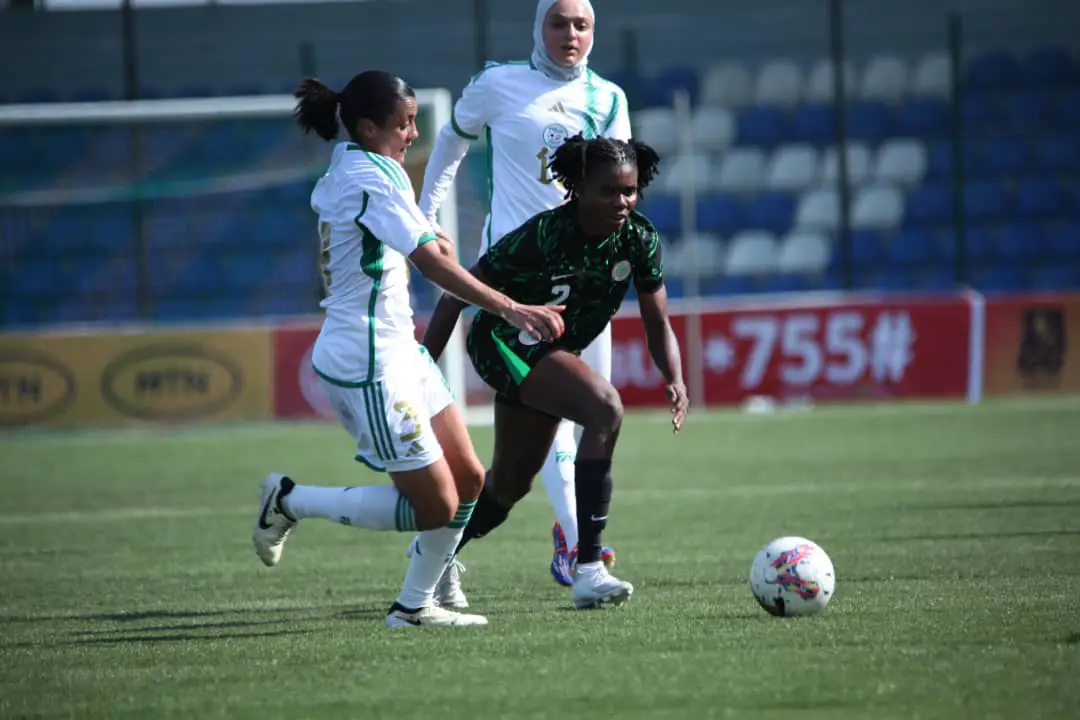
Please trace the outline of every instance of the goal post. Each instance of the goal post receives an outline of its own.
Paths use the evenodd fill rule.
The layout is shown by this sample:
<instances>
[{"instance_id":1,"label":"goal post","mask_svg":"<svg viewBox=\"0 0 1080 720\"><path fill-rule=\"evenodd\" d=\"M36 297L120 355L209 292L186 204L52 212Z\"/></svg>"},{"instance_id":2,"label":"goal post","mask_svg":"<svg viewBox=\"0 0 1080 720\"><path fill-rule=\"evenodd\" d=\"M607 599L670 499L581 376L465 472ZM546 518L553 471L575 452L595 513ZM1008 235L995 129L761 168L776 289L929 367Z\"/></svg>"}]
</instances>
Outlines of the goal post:
<instances>
[{"instance_id":1,"label":"goal post","mask_svg":"<svg viewBox=\"0 0 1080 720\"><path fill-rule=\"evenodd\" d=\"M307 200L312 184L326 169L328 145L300 133L291 120L296 100L289 94L276 95L96 102L0 105L0 163L7 169L0 181L0 252L19 283L3 296L4 327L85 323L228 320L317 312L316 226ZM451 118L452 96L447 89L416 89L419 135L405 166L417 193L436 134ZM485 393L470 393L469 371L461 322L440 363L450 386L471 422L486 422L491 414ZM457 188L469 179L460 177L449 190L437 222L457 243L468 265L468 249L480 235L475 206L469 214L473 228L461 227ZM251 286L252 300L229 305L215 300L205 285L216 271L220 282ZM267 277L282 277L282 293L293 297L293 305L258 286ZM160 288L174 282L179 289L176 297L159 297ZM260 258L255 269L245 267L241 260L276 253L278 257ZM279 222L264 217L269 206ZM186 257L173 268L170 258ZM259 238L263 230L274 239Z\"/></svg>"}]
</instances>

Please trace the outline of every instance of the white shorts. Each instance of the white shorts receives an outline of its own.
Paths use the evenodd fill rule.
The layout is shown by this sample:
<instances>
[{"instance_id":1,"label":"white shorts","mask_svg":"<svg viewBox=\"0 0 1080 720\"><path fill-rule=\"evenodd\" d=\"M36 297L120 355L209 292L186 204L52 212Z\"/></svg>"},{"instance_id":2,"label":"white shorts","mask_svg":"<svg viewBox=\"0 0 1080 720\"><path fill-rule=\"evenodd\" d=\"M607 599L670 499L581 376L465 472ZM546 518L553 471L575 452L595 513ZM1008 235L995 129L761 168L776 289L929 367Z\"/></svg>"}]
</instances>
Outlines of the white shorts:
<instances>
[{"instance_id":1,"label":"white shorts","mask_svg":"<svg viewBox=\"0 0 1080 720\"><path fill-rule=\"evenodd\" d=\"M356 386L346 386L334 383L320 376L323 391L345 428L357 443L356 460L379 472L401 472L421 469L430 466L443 457L443 452L431 426L431 419L455 401L439 367L419 345L415 363L397 363L386 371L380 380Z\"/></svg>"}]
</instances>

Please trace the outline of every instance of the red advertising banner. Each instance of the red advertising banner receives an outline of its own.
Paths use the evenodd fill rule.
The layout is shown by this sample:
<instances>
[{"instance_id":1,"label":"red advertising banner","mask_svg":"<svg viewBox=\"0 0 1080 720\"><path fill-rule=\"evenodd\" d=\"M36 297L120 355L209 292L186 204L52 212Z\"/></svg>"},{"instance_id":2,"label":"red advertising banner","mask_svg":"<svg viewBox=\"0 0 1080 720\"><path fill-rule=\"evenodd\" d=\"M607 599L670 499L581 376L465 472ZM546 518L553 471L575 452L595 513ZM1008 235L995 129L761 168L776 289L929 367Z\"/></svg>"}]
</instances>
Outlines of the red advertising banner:
<instances>
[{"instance_id":1,"label":"red advertising banner","mask_svg":"<svg viewBox=\"0 0 1080 720\"><path fill-rule=\"evenodd\" d=\"M988 300L986 306L986 339L985 343L984 384L986 395L1048 394L1080 391L1080 350L1076 347L1080 335L1080 294L1039 294L1012 296Z\"/></svg>"},{"instance_id":2,"label":"red advertising banner","mask_svg":"<svg viewBox=\"0 0 1080 720\"><path fill-rule=\"evenodd\" d=\"M808 398L816 401L866 398L963 397L968 393L972 342L972 306L965 296L953 295L932 299L839 300L834 303L754 305L702 310L701 345L705 401L709 406L737 403L757 394L779 399ZM618 317L614 325L613 380L627 406L664 406L663 381L647 353L642 326L637 317ZM687 347L685 316L672 318L685 357L694 349Z\"/></svg>"}]
</instances>

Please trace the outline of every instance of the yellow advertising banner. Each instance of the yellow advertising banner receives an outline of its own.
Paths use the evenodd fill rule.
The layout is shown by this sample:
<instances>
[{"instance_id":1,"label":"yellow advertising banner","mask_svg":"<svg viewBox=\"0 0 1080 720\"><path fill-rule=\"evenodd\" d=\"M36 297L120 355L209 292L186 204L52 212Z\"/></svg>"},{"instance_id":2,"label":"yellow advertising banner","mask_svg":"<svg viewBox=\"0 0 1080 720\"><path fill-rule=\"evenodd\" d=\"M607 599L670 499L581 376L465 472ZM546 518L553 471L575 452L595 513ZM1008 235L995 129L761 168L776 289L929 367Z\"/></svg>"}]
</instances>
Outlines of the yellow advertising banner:
<instances>
[{"instance_id":1,"label":"yellow advertising banner","mask_svg":"<svg viewBox=\"0 0 1080 720\"><path fill-rule=\"evenodd\" d=\"M270 419L273 407L272 334L267 328L187 332L177 331L110 332L71 334L33 334L0 336L0 426L102 427L152 422L176 423Z\"/></svg>"},{"instance_id":2,"label":"yellow advertising banner","mask_svg":"<svg viewBox=\"0 0 1080 720\"><path fill-rule=\"evenodd\" d=\"M1041 294L1026 296L1012 296L986 301L986 333L984 371L984 389L986 395L1049 394L1080 391L1080 294Z\"/></svg>"}]
</instances>

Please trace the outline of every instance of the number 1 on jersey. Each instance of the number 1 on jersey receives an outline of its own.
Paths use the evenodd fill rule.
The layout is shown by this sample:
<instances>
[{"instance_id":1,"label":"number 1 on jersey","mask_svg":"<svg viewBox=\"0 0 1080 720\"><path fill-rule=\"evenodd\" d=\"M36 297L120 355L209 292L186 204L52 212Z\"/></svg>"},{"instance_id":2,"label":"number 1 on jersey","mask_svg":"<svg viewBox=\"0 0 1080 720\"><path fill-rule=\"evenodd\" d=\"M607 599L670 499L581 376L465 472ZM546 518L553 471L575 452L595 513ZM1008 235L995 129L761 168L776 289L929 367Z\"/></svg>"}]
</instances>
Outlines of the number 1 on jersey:
<instances>
[{"instance_id":1,"label":"number 1 on jersey","mask_svg":"<svg viewBox=\"0 0 1080 720\"><path fill-rule=\"evenodd\" d=\"M548 185L552 184L552 180L550 176L549 163L548 164L549 149L546 147L540 150L536 156L540 162L540 174L538 179L541 184Z\"/></svg>"}]
</instances>

